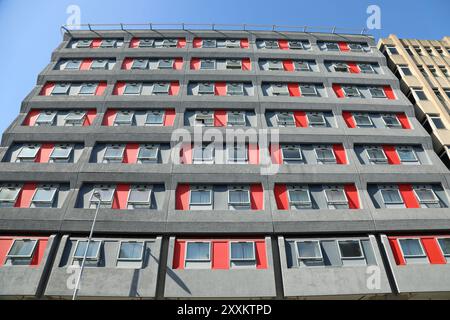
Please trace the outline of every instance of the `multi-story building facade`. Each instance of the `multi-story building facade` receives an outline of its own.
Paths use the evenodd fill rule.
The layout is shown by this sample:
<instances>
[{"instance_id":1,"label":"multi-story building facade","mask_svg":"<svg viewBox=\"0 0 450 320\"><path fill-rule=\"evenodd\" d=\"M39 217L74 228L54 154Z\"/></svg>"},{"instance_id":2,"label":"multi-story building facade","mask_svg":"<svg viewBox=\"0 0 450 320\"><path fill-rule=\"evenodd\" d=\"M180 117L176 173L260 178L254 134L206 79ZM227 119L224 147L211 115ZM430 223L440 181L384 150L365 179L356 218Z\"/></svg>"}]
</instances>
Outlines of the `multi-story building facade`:
<instances>
[{"instance_id":1,"label":"multi-story building facade","mask_svg":"<svg viewBox=\"0 0 450 320\"><path fill-rule=\"evenodd\" d=\"M396 35L391 35L387 38L379 40L378 46L387 58L389 67L400 80L402 92L408 97L415 107L416 117L432 137L434 148L444 163L450 168L450 37L444 37L441 41L435 40L400 39Z\"/></svg>"},{"instance_id":2,"label":"multi-story building facade","mask_svg":"<svg viewBox=\"0 0 450 320\"><path fill-rule=\"evenodd\" d=\"M449 297L450 285L450 225L449 194L450 174L433 150L432 139L414 116L414 108L402 92L399 83L370 36L362 35L267 31L165 30L97 30L65 32L62 44L53 52L50 64L39 74L37 86L24 100L18 117L4 133L0 153L0 297L17 298L70 299L73 292L76 272L86 254L86 262L78 298L175 299L182 298L378 298ZM230 142L229 134L246 135L245 130L259 133L256 138ZM93 241L88 245L88 235L98 208ZM178 143L179 133L195 139ZM200 142L194 137L202 129L205 137Z\"/></svg>"}]
</instances>

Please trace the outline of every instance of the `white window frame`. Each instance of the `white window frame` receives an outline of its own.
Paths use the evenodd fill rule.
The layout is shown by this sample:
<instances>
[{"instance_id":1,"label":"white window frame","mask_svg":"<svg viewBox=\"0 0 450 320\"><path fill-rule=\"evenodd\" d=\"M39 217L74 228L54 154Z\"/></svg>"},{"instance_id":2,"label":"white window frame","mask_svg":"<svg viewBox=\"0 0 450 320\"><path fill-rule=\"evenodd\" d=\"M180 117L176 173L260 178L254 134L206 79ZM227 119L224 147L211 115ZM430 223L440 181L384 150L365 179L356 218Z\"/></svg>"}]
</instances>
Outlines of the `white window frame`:
<instances>
[{"instance_id":1,"label":"white window frame","mask_svg":"<svg viewBox=\"0 0 450 320\"><path fill-rule=\"evenodd\" d=\"M346 193L344 189L345 188L335 187L328 187L324 189L325 198L327 203L327 205L348 205L349 203ZM327 192L328 190L335 191L341 191L344 196L345 200L335 200L331 201L328 197Z\"/></svg>"},{"instance_id":2,"label":"white window frame","mask_svg":"<svg viewBox=\"0 0 450 320\"><path fill-rule=\"evenodd\" d=\"M402 197L400 192L398 188L388 187L378 189L380 190L381 200L382 200L384 205L403 205L404 203L403 197ZM387 202L384 196L383 192L387 192L385 191L392 191L396 192L400 200L398 201L389 201Z\"/></svg>"},{"instance_id":3,"label":"white window frame","mask_svg":"<svg viewBox=\"0 0 450 320\"><path fill-rule=\"evenodd\" d=\"M207 188L203 189L204 188L200 188L198 189L194 189L190 190L189 201L189 205L192 206L211 206L213 202L213 193L211 188ZM209 192L209 202L207 203L198 203L192 202L192 191Z\"/></svg>"},{"instance_id":4,"label":"white window frame","mask_svg":"<svg viewBox=\"0 0 450 320\"><path fill-rule=\"evenodd\" d=\"M374 87L369 87L368 89L371 96L371 98L378 99L382 99L387 98L386 94L383 89L384 88ZM380 91L382 94L382 96L377 96L373 94L372 90L380 90Z\"/></svg>"},{"instance_id":5,"label":"white window frame","mask_svg":"<svg viewBox=\"0 0 450 320\"><path fill-rule=\"evenodd\" d=\"M169 59L160 59L158 62L158 69L166 70L173 69L174 67L175 62L174 59L173 59L167 58ZM163 66L161 65L165 63L171 63L166 66Z\"/></svg>"},{"instance_id":6,"label":"white window frame","mask_svg":"<svg viewBox=\"0 0 450 320\"><path fill-rule=\"evenodd\" d=\"M242 60L240 59L227 59L226 62L226 68L228 69L241 70L242 68Z\"/></svg>"},{"instance_id":7,"label":"white window frame","mask_svg":"<svg viewBox=\"0 0 450 320\"><path fill-rule=\"evenodd\" d=\"M281 127L296 127L296 123L294 114L292 113L294 112L276 112L276 117L277 125ZM291 119L292 117L292 123L287 121L281 121L280 119L280 115L287 116L289 116Z\"/></svg>"},{"instance_id":8,"label":"white window frame","mask_svg":"<svg viewBox=\"0 0 450 320\"><path fill-rule=\"evenodd\" d=\"M38 240L36 239L31 239L17 238L19 239L14 239L8 251L7 256L6 254L7 259L32 259L32 258L34 255L38 242ZM29 255L13 255L11 254L11 250L12 250L16 241L20 241L27 242L27 241L34 242L32 249Z\"/></svg>"},{"instance_id":9,"label":"white window frame","mask_svg":"<svg viewBox=\"0 0 450 320\"><path fill-rule=\"evenodd\" d=\"M368 63L361 63L357 65L361 73L368 74L376 74L376 72L372 64ZM367 69L371 71L368 71L363 69L362 66L368 67L369 68Z\"/></svg>"},{"instance_id":10,"label":"white window frame","mask_svg":"<svg viewBox=\"0 0 450 320\"><path fill-rule=\"evenodd\" d=\"M139 161L143 162L147 162L147 161L152 163L155 162L155 164L158 160L158 159L160 148L158 145L140 145L138 152L137 159ZM141 149L156 149L156 154L154 158L145 157L141 157L140 152L141 154Z\"/></svg>"},{"instance_id":11,"label":"white window frame","mask_svg":"<svg viewBox=\"0 0 450 320\"><path fill-rule=\"evenodd\" d=\"M194 124L197 126L206 126L210 127L214 126L214 113L210 111L203 111L199 110L201 111L196 111L195 115Z\"/></svg>"},{"instance_id":12,"label":"white window frame","mask_svg":"<svg viewBox=\"0 0 450 320\"><path fill-rule=\"evenodd\" d=\"M185 267L187 262L208 262L212 263L212 245L211 241L186 241L186 247L184 259ZM195 244L202 243L207 243L209 246L209 259L197 259L189 258L188 260L188 248L191 243Z\"/></svg>"},{"instance_id":13,"label":"white window frame","mask_svg":"<svg viewBox=\"0 0 450 320\"><path fill-rule=\"evenodd\" d=\"M143 206L150 208L152 203L151 204L151 199L152 193L153 191L151 187L147 186L136 185L131 187L127 197L127 207L130 206L140 206L145 207ZM135 190L139 192L145 191L147 192L148 190L148 197L146 201L130 201L131 195L131 193ZM142 208L138 208L136 209L140 209Z\"/></svg>"},{"instance_id":14,"label":"white window frame","mask_svg":"<svg viewBox=\"0 0 450 320\"><path fill-rule=\"evenodd\" d=\"M302 96L317 96L319 95L318 92L316 85L312 84L301 84L299 85L299 89L300 91ZM304 92L303 89L303 88L307 88L311 89L311 88L313 89L313 93L308 92Z\"/></svg>"},{"instance_id":15,"label":"white window frame","mask_svg":"<svg viewBox=\"0 0 450 320\"><path fill-rule=\"evenodd\" d=\"M170 91L170 83L166 82L154 82L152 88L152 95L168 95Z\"/></svg>"},{"instance_id":16,"label":"white window frame","mask_svg":"<svg viewBox=\"0 0 450 320\"><path fill-rule=\"evenodd\" d=\"M225 47L228 48L240 48L241 46L240 40L236 39L226 39L225 42Z\"/></svg>"},{"instance_id":17,"label":"white window frame","mask_svg":"<svg viewBox=\"0 0 450 320\"><path fill-rule=\"evenodd\" d=\"M246 112L244 111L228 111L227 114L227 126L245 126L246 124ZM234 116L238 116L243 119L238 119L241 121L237 121L231 122L230 119L230 114Z\"/></svg>"},{"instance_id":18,"label":"white window frame","mask_svg":"<svg viewBox=\"0 0 450 320\"><path fill-rule=\"evenodd\" d=\"M419 160L417 156L416 152L413 147L409 146L398 146L396 149L397 154L401 162L402 163L406 162L407 163L412 163L419 162ZM412 160L402 160L398 151L400 150L407 150L411 151L411 152L414 157L414 159Z\"/></svg>"},{"instance_id":19,"label":"white window frame","mask_svg":"<svg viewBox=\"0 0 450 320\"><path fill-rule=\"evenodd\" d=\"M121 163L123 162L123 158L125 151L125 146L121 145L110 145L106 146L104 155L103 156L103 162L110 163ZM108 148L109 149L121 149L121 157L107 157Z\"/></svg>"},{"instance_id":20,"label":"white window frame","mask_svg":"<svg viewBox=\"0 0 450 320\"><path fill-rule=\"evenodd\" d=\"M76 59L69 59L65 61L64 66L64 70L79 70L82 63L82 60ZM71 62L74 66L69 68L68 66Z\"/></svg>"},{"instance_id":21,"label":"white window frame","mask_svg":"<svg viewBox=\"0 0 450 320\"><path fill-rule=\"evenodd\" d=\"M347 73L349 72L349 68L347 64L348 63L342 62L334 62L333 64L333 68L334 72L343 72ZM346 69L343 71L341 70Z\"/></svg>"},{"instance_id":22,"label":"white window frame","mask_svg":"<svg viewBox=\"0 0 450 320\"><path fill-rule=\"evenodd\" d=\"M19 186L1 186L0 189L0 191L4 189L8 189L10 190L15 189L13 190L17 193L16 194L14 199L9 199L3 198L5 199L0 199L0 203L4 204L5 203L10 203L14 206L18 198L21 191L21 187Z\"/></svg>"},{"instance_id":23,"label":"white window frame","mask_svg":"<svg viewBox=\"0 0 450 320\"><path fill-rule=\"evenodd\" d=\"M76 41L76 43L75 47L81 49L83 49L90 48L92 44L93 40L91 39L80 39Z\"/></svg>"},{"instance_id":24,"label":"white window frame","mask_svg":"<svg viewBox=\"0 0 450 320\"><path fill-rule=\"evenodd\" d=\"M380 146L367 146L365 149L365 151L367 158L369 162L378 163L382 163L386 164L388 163L388 159L382 147ZM383 158L376 158L374 159L370 157L370 156L369 150L373 149L381 151Z\"/></svg>"},{"instance_id":25,"label":"white window frame","mask_svg":"<svg viewBox=\"0 0 450 320\"><path fill-rule=\"evenodd\" d=\"M206 144L194 144L193 151L193 162L196 163L213 163L215 159L215 146L213 141L212 143ZM199 149L200 147L201 149L202 158L197 158L195 157L196 153L195 151ZM211 157L209 158L204 157L206 149L211 150Z\"/></svg>"},{"instance_id":26,"label":"white window frame","mask_svg":"<svg viewBox=\"0 0 450 320\"><path fill-rule=\"evenodd\" d=\"M250 207L251 205L251 199L250 190L249 190L246 188L230 188L232 189L228 189L228 204L229 206L246 207ZM248 202L232 202L231 199L231 195L229 195L233 192L243 192L247 193L248 198Z\"/></svg>"},{"instance_id":27,"label":"white window frame","mask_svg":"<svg viewBox=\"0 0 450 320\"><path fill-rule=\"evenodd\" d=\"M450 238L446 237L439 237L437 238L436 239L436 240L442 253L444 257L450 257L450 253L445 253L439 240L441 240L450 239Z\"/></svg>"},{"instance_id":28,"label":"white window frame","mask_svg":"<svg viewBox=\"0 0 450 320\"><path fill-rule=\"evenodd\" d=\"M304 50L304 45L302 41L300 40L290 40L289 42L288 40L288 45L289 49L294 50Z\"/></svg>"},{"instance_id":29,"label":"white window frame","mask_svg":"<svg viewBox=\"0 0 450 320\"><path fill-rule=\"evenodd\" d=\"M327 124L325 116L323 112L307 112L306 114L309 126L316 127L326 127ZM314 122L310 120L310 116L319 116L321 117L323 121L319 122Z\"/></svg>"},{"instance_id":30,"label":"white window frame","mask_svg":"<svg viewBox=\"0 0 450 320\"><path fill-rule=\"evenodd\" d=\"M142 89L142 83L126 83L125 86L123 93L123 95L141 95ZM135 88L137 88L137 92L128 93L126 92L128 87L129 86Z\"/></svg>"},{"instance_id":31,"label":"white window frame","mask_svg":"<svg viewBox=\"0 0 450 320\"><path fill-rule=\"evenodd\" d=\"M165 114L165 112L160 110L151 110L147 112L146 116L145 125L148 126L164 126ZM148 122L148 118L150 114L157 115L161 115L161 121L159 122L152 123Z\"/></svg>"},{"instance_id":32,"label":"white window frame","mask_svg":"<svg viewBox=\"0 0 450 320\"><path fill-rule=\"evenodd\" d=\"M143 241L137 241L121 240L119 243L116 261L132 262L136 262L143 261L145 248L145 242ZM121 258L120 255L121 249L122 247L123 246L121 245L125 243L142 244L142 249L139 258Z\"/></svg>"},{"instance_id":33,"label":"white window frame","mask_svg":"<svg viewBox=\"0 0 450 320\"><path fill-rule=\"evenodd\" d=\"M226 85L227 95L230 96L243 96L245 95L245 91L244 84L242 83L227 83ZM231 91L230 89L231 87L240 89L237 91L238 90Z\"/></svg>"},{"instance_id":34,"label":"white window frame","mask_svg":"<svg viewBox=\"0 0 450 320\"><path fill-rule=\"evenodd\" d=\"M278 49L280 48L279 44L279 40L269 39L267 40L263 40L263 48L268 49L275 50L273 49ZM268 47L267 42L270 42L271 45L269 46Z\"/></svg>"},{"instance_id":35,"label":"white window frame","mask_svg":"<svg viewBox=\"0 0 450 320\"><path fill-rule=\"evenodd\" d=\"M420 204L439 204L439 199L434 191L432 187L428 187L422 186L424 187L414 186L413 189L415 196L417 200ZM434 199L432 200L422 200L419 196L417 192L417 190L422 190L431 191L431 195L432 194Z\"/></svg>"},{"instance_id":36,"label":"white window frame","mask_svg":"<svg viewBox=\"0 0 450 320\"><path fill-rule=\"evenodd\" d=\"M275 96L290 96L288 85L284 83L272 83L271 86L272 95Z\"/></svg>"},{"instance_id":37,"label":"white window frame","mask_svg":"<svg viewBox=\"0 0 450 320\"><path fill-rule=\"evenodd\" d=\"M337 52L335 51L340 51L340 47L339 47L338 43L332 42L326 42L325 41L324 46L326 50L326 51ZM330 49L329 46L334 46L332 47L336 46L338 48L334 49Z\"/></svg>"},{"instance_id":38,"label":"white window frame","mask_svg":"<svg viewBox=\"0 0 450 320\"><path fill-rule=\"evenodd\" d=\"M54 162L69 162L73 151L74 150L73 146L69 145L55 145L49 157L49 159L53 161ZM69 150L68 152L68 156L66 157L55 157L54 154L56 149L57 151L57 148L61 149L65 149Z\"/></svg>"},{"instance_id":39,"label":"white window frame","mask_svg":"<svg viewBox=\"0 0 450 320\"><path fill-rule=\"evenodd\" d=\"M91 65L90 70L107 70L108 68L109 60L107 59L94 59Z\"/></svg>"},{"instance_id":40,"label":"white window frame","mask_svg":"<svg viewBox=\"0 0 450 320\"><path fill-rule=\"evenodd\" d=\"M237 152L235 152L236 149L242 146L239 146L239 144L236 144L232 143L234 144L230 144L227 146L227 150L228 160L232 163L240 163L247 162L248 160L248 147L245 143L243 147L245 151L245 158L231 158L230 156L231 148L233 152L233 155L237 155Z\"/></svg>"},{"instance_id":41,"label":"white window frame","mask_svg":"<svg viewBox=\"0 0 450 320\"><path fill-rule=\"evenodd\" d=\"M84 255L85 253L86 255L86 260L94 261L98 261L100 258L100 252L103 242L104 241L98 240L91 240L90 242L87 240L77 240L77 242L72 257L73 260L80 260L84 259ZM94 243L99 243L95 256L88 256L89 248L89 246L93 244ZM76 254L80 243L86 243L86 251L83 255L83 256L77 256Z\"/></svg>"},{"instance_id":42,"label":"white window frame","mask_svg":"<svg viewBox=\"0 0 450 320\"><path fill-rule=\"evenodd\" d=\"M360 98L362 97L361 93L358 88L359 87L353 86L342 86L342 89L345 97L350 98ZM356 93L352 93L350 94L346 91L347 89L356 90Z\"/></svg>"},{"instance_id":43,"label":"white window frame","mask_svg":"<svg viewBox=\"0 0 450 320\"><path fill-rule=\"evenodd\" d=\"M423 258L427 257L425 250L424 250L422 242L420 238L397 238L397 241L403 257L406 259L409 258ZM418 242L422 252L422 254L412 255L405 255L403 248L401 244L401 240L414 240Z\"/></svg>"},{"instance_id":44,"label":"white window frame","mask_svg":"<svg viewBox=\"0 0 450 320\"><path fill-rule=\"evenodd\" d=\"M155 41L154 39L142 38L144 39L140 39L138 47L141 48L150 48L154 47Z\"/></svg>"},{"instance_id":45,"label":"white window frame","mask_svg":"<svg viewBox=\"0 0 450 320\"><path fill-rule=\"evenodd\" d=\"M217 40L215 39L202 39L202 46L200 47L205 48L211 49L212 48L217 48ZM205 46L205 43L210 43L210 45Z\"/></svg>"},{"instance_id":46,"label":"white window frame","mask_svg":"<svg viewBox=\"0 0 450 320\"><path fill-rule=\"evenodd\" d=\"M38 186L34 192L32 197L31 200L31 204L48 204L50 209L52 207L55 201L55 198L58 192L58 187L54 186L50 186L44 185L46 186ZM50 189L52 190L52 195L51 199L47 201L41 200L35 200L35 197L39 191L40 190L47 190Z\"/></svg>"},{"instance_id":47,"label":"white window frame","mask_svg":"<svg viewBox=\"0 0 450 320\"><path fill-rule=\"evenodd\" d=\"M283 61L281 60L272 59L268 59L267 62L267 66L268 70L273 71L283 71L284 69Z\"/></svg>"},{"instance_id":48,"label":"white window frame","mask_svg":"<svg viewBox=\"0 0 450 320\"><path fill-rule=\"evenodd\" d=\"M319 145L314 147L314 151L318 162L329 163L336 163L337 161L336 155L332 146ZM324 149L331 150L332 154L333 154L333 158L319 158L319 156L317 150L320 149Z\"/></svg>"},{"instance_id":49,"label":"white window frame","mask_svg":"<svg viewBox=\"0 0 450 320\"><path fill-rule=\"evenodd\" d=\"M55 120L57 115L57 112L55 111L41 111L38 116L35 123L36 126L43 126L48 125L50 126L54 125ZM39 116L40 118L43 113L46 116L52 115L52 118L48 120L44 121L41 120L41 123L39 120Z\"/></svg>"},{"instance_id":50,"label":"white window frame","mask_svg":"<svg viewBox=\"0 0 450 320\"><path fill-rule=\"evenodd\" d=\"M294 62L293 60L294 68L297 71L312 71L311 66L309 61L303 60L295 60ZM305 67L301 67L302 65L305 66L306 64L306 69Z\"/></svg>"},{"instance_id":51,"label":"white window frame","mask_svg":"<svg viewBox=\"0 0 450 320\"><path fill-rule=\"evenodd\" d=\"M212 82L202 82L198 84L198 95L202 96L204 95L208 96L213 95L215 95L215 84ZM209 91L203 90L201 90L201 88L203 85L203 89L206 88L212 88L212 90L207 90Z\"/></svg>"},{"instance_id":52,"label":"white window frame","mask_svg":"<svg viewBox=\"0 0 450 320\"><path fill-rule=\"evenodd\" d=\"M215 59L211 59L203 58L200 61L200 70L216 70L217 66L217 63ZM212 68L207 68L203 67L203 63L212 63Z\"/></svg>"},{"instance_id":53,"label":"white window frame","mask_svg":"<svg viewBox=\"0 0 450 320\"><path fill-rule=\"evenodd\" d=\"M388 128L401 128L402 126L396 115L392 114L384 114L386 115L381 115L381 117L385 126ZM390 117L396 119L397 123L398 124L390 124L386 123L385 118L386 117Z\"/></svg>"},{"instance_id":54,"label":"white window frame","mask_svg":"<svg viewBox=\"0 0 450 320\"><path fill-rule=\"evenodd\" d=\"M364 48L362 44L358 43L348 43L348 47L350 51L355 52L363 52L364 50ZM356 46L356 48L352 48L352 46Z\"/></svg>"},{"instance_id":55,"label":"white window frame","mask_svg":"<svg viewBox=\"0 0 450 320\"><path fill-rule=\"evenodd\" d=\"M368 127L373 127L374 125L372 120L369 114L353 114L352 116L356 126L359 127L363 127L361 128ZM369 119L369 124L358 124L357 118L355 117L367 117L368 121Z\"/></svg>"},{"instance_id":56,"label":"white window frame","mask_svg":"<svg viewBox=\"0 0 450 320\"><path fill-rule=\"evenodd\" d=\"M77 126L77 125L81 126L83 125L87 115L85 111L79 110L74 110L72 111L71 111L65 116L64 121L64 125L67 126ZM79 117L74 117L77 116Z\"/></svg>"},{"instance_id":57,"label":"white window frame","mask_svg":"<svg viewBox=\"0 0 450 320\"><path fill-rule=\"evenodd\" d=\"M300 260L302 261L307 260L319 261L323 261L323 254L320 241L318 240L297 240L296 242L295 240L295 245L297 257L297 261ZM302 257L299 251L298 244L299 243L316 243L319 249L320 255L320 256L311 257L307 256L304 256Z\"/></svg>"},{"instance_id":58,"label":"white window frame","mask_svg":"<svg viewBox=\"0 0 450 320\"><path fill-rule=\"evenodd\" d=\"M286 161L300 161L300 162L304 160L302 152L302 148L299 146L285 146L281 148L281 154L283 162ZM299 158L286 158L284 154L284 150L297 150L299 154Z\"/></svg>"},{"instance_id":59,"label":"white window frame","mask_svg":"<svg viewBox=\"0 0 450 320\"><path fill-rule=\"evenodd\" d=\"M95 95L98 85L97 83L82 83L80 86L78 93L78 95L88 96L89 95ZM86 88L89 88L89 91L85 92L81 92ZM93 90L91 93L91 89L93 88Z\"/></svg>"},{"instance_id":60,"label":"white window frame","mask_svg":"<svg viewBox=\"0 0 450 320\"><path fill-rule=\"evenodd\" d=\"M26 162L34 162L38 154L41 147L40 145L34 145L26 144L28 145L23 145L18 153L16 158L16 162L21 162L19 163ZM32 157L27 157L21 156L21 152L22 153L24 149L34 149L35 151L34 156Z\"/></svg>"},{"instance_id":61,"label":"white window frame","mask_svg":"<svg viewBox=\"0 0 450 320\"><path fill-rule=\"evenodd\" d=\"M229 244L230 259L230 263L235 262L250 262L254 261L256 264L256 245L254 241L230 241ZM250 244L248 243L252 244L253 250L253 256L249 258L236 259L235 257L233 260L232 253L232 245L235 244Z\"/></svg>"},{"instance_id":62,"label":"white window frame","mask_svg":"<svg viewBox=\"0 0 450 320\"><path fill-rule=\"evenodd\" d=\"M365 259L365 257L363 249L361 242L361 240L357 239L341 239L337 240L337 243L339 254L341 260L352 260ZM340 245L341 242L357 242L360 250L361 254L360 256L349 257L345 257L342 255L342 251Z\"/></svg>"},{"instance_id":63,"label":"white window frame","mask_svg":"<svg viewBox=\"0 0 450 320\"><path fill-rule=\"evenodd\" d=\"M112 186L95 186L92 191L89 201L89 206L90 208L93 204L95 206L100 205L100 207L104 206L105 207L107 206L108 208L112 207L113 202L116 191L116 188ZM106 199L100 198L100 199L94 196L98 191L100 194L100 190L104 190L104 191L108 190L108 192L112 191L111 193L111 197L110 199Z\"/></svg>"},{"instance_id":64,"label":"white window frame","mask_svg":"<svg viewBox=\"0 0 450 320\"><path fill-rule=\"evenodd\" d=\"M69 83L56 83L53 89L52 90L51 95L54 96L60 96L69 95L71 87L71 84ZM66 91L62 92L55 93L55 91L57 87L60 88L64 88L65 90Z\"/></svg>"},{"instance_id":65,"label":"white window frame","mask_svg":"<svg viewBox=\"0 0 450 320\"><path fill-rule=\"evenodd\" d=\"M312 207L312 201L310 192L309 187L305 186L298 187L296 186L291 187L293 188L288 188L288 201L291 206L295 206L300 205L298 206ZM300 191L306 191L307 197L308 195L308 200L306 201L295 201L291 199L291 192L298 192Z\"/></svg>"},{"instance_id":66,"label":"white window frame","mask_svg":"<svg viewBox=\"0 0 450 320\"><path fill-rule=\"evenodd\" d=\"M147 59L142 59L136 58L132 60L134 61L133 62L131 68L133 70L145 70L149 68L149 60ZM141 65L137 65L138 62Z\"/></svg>"},{"instance_id":67,"label":"white window frame","mask_svg":"<svg viewBox=\"0 0 450 320\"><path fill-rule=\"evenodd\" d=\"M132 125L134 121L134 111L130 110L119 110L116 114L113 124L114 124L114 126ZM130 120L128 121L120 120L118 123L118 119L119 113L123 115L128 115L130 116Z\"/></svg>"}]
</instances>

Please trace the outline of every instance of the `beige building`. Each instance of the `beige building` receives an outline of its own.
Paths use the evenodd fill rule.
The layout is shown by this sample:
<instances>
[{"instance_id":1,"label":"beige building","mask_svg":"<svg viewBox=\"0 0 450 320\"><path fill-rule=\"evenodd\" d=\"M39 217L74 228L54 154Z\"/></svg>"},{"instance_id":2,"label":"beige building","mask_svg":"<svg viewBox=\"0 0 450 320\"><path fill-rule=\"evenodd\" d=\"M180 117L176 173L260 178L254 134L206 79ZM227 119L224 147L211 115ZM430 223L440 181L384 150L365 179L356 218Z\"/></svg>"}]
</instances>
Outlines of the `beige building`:
<instances>
[{"instance_id":1,"label":"beige building","mask_svg":"<svg viewBox=\"0 0 450 320\"><path fill-rule=\"evenodd\" d=\"M377 47L387 56L388 65L400 80L402 90L415 106L416 116L432 137L435 150L445 164L450 168L450 37L446 36L441 41L433 40L399 39L395 34L380 40Z\"/></svg>"}]
</instances>

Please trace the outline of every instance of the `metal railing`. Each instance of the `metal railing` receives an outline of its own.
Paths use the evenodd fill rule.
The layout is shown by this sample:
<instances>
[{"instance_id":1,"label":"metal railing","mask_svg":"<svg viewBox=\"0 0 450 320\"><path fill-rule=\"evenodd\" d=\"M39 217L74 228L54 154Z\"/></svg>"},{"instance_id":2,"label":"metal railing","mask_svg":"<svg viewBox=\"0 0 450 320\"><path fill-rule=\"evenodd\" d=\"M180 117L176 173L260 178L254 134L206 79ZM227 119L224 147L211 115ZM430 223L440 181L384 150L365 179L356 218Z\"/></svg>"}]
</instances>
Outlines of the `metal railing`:
<instances>
[{"instance_id":1,"label":"metal railing","mask_svg":"<svg viewBox=\"0 0 450 320\"><path fill-rule=\"evenodd\" d=\"M356 29L333 27L294 26L282 25L256 24L218 24L196 23L117 23L113 24L90 24L68 25L64 25L60 28L67 32L82 30L87 31L102 31L119 30L126 31L149 30L193 30L204 31L208 30L229 31L259 31L298 32L324 33L341 34L352 34L367 35L367 28Z\"/></svg>"}]
</instances>

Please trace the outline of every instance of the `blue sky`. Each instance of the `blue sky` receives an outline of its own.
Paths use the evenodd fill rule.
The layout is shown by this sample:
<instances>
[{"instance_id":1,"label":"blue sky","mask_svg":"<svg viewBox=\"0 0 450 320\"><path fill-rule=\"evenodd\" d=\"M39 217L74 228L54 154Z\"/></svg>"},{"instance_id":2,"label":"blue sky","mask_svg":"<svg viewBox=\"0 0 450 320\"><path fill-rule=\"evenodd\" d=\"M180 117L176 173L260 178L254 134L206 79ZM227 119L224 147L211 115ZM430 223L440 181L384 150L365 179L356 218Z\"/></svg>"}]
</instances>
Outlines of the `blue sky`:
<instances>
[{"instance_id":1,"label":"blue sky","mask_svg":"<svg viewBox=\"0 0 450 320\"><path fill-rule=\"evenodd\" d=\"M0 37L2 41L0 53L0 86L3 90L0 99L0 133L5 130L18 114L21 102L32 89L35 84L38 73L49 63L51 54L61 40L60 26L66 23L68 17L66 10L69 5L78 5L81 9L81 23L126 23L167 22L206 23L234 23L327 26L361 29L366 26L367 15L366 10L369 5L378 5L381 10L381 29L370 32L377 38L394 33L403 38L438 39L450 34L448 15L450 11L450 0L407 1L379 0L366 1L362 0L315 1L287 0L268 1L264 0L170 0L106 0L43 0L39 1L21 0L0 0Z\"/></svg>"}]
</instances>

